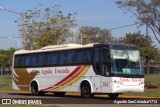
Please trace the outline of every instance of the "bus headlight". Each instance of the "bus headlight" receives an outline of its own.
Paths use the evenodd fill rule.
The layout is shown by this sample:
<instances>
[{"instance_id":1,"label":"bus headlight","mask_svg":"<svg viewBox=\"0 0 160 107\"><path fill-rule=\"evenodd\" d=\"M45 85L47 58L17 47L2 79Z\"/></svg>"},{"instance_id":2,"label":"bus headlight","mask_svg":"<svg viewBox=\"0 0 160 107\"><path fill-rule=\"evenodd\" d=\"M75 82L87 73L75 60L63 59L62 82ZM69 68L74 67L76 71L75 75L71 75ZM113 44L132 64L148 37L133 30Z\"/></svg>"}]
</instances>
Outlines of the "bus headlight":
<instances>
[{"instance_id":1,"label":"bus headlight","mask_svg":"<svg viewBox=\"0 0 160 107\"><path fill-rule=\"evenodd\" d=\"M143 85L144 83L145 82L140 82L139 85Z\"/></svg>"},{"instance_id":2,"label":"bus headlight","mask_svg":"<svg viewBox=\"0 0 160 107\"><path fill-rule=\"evenodd\" d=\"M113 82L117 84L118 84L122 85L123 83L119 81L114 80Z\"/></svg>"}]
</instances>

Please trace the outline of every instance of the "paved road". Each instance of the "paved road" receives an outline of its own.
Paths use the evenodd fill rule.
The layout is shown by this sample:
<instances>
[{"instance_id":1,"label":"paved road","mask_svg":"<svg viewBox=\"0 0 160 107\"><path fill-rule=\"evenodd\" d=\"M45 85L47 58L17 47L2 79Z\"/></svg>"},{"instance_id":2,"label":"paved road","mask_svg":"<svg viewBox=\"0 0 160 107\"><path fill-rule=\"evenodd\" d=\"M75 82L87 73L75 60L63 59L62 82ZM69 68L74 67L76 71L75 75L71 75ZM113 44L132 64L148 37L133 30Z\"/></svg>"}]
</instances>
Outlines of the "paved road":
<instances>
[{"instance_id":1,"label":"paved road","mask_svg":"<svg viewBox=\"0 0 160 107\"><path fill-rule=\"evenodd\" d=\"M122 97L120 96L118 99L114 100L109 99L107 96L96 96L93 98L88 99L84 98L82 98L77 94L72 95L68 94L67 95L63 97L59 97L55 96L54 95L50 93L45 95L46 96L32 96L32 94L27 92L0 92L0 99L12 99L12 102L14 99L18 101L19 99L24 101L27 100L35 100L39 103L46 104L51 104L62 107L67 107L65 106L72 107L100 107L109 105L111 107L129 107L127 106L136 107L153 107L159 107L160 105L156 104L124 104L112 104L119 101L123 103L131 101L138 101L142 100L135 97L128 97L130 98ZM148 99L145 100L148 101ZM15 103L17 103L16 101ZM39 101L41 102L38 102Z\"/></svg>"}]
</instances>

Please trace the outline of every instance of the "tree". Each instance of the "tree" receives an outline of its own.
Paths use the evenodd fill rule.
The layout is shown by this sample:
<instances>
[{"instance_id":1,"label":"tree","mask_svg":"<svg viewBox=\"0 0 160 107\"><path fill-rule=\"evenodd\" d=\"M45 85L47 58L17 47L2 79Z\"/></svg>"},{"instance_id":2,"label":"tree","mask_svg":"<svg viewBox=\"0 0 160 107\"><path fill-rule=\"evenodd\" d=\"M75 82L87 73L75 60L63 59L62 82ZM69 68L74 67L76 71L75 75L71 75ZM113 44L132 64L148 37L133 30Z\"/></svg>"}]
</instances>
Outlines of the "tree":
<instances>
[{"instance_id":1,"label":"tree","mask_svg":"<svg viewBox=\"0 0 160 107\"><path fill-rule=\"evenodd\" d=\"M10 50L0 50L0 60L1 58L0 62L0 66L2 71L0 71L0 75L3 74L4 74L5 68L7 68L11 66L12 65L13 55L16 50L12 48L8 49Z\"/></svg>"},{"instance_id":2,"label":"tree","mask_svg":"<svg viewBox=\"0 0 160 107\"><path fill-rule=\"evenodd\" d=\"M120 39L120 42L127 44L136 46L140 51L141 57L143 57L146 62L153 60L154 61L159 61L160 59L160 54L157 48L154 46L152 41L150 37L148 36L143 35L139 32L137 33L132 33L132 34L130 33L126 34L126 36Z\"/></svg>"},{"instance_id":3,"label":"tree","mask_svg":"<svg viewBox=\"0 0 160 107\"><path fill-rule=\"evenodd\" d=\"M4 66L7 67L11 66L12 64L13 55L16 50L13 48L8 49L10 50L0 50L0 60L1 58L0 63L0 67Z\"/></svg>"},{"instance_id":4,"label":"tree","mask_svg":"<svg viewBox=\"0 0 160 107\"><path fill-rule=\"evenodd\" d=\"M81 35L82 37L82 44L95 43L105 43L114 41L114 39L111 35L111 34L108 30L99 28L100 27L85 26L84 26L80 28L80 32L79 39L76 40L81 40L80 37L81 39ZM78 41L79 43L81 42L79 41Z\"/></svg>"},{"instance_id":5,"label":"tree","mask_svg":"<svg viewBox=\"0 0 160 107\"><path fill-rule=\"evenodd\" d=\"M122 8L126 11L129 11L130 12L137 17L137 23L140 23L140 25L145 25L151 29L157 41L160 43L160 0L117 0L116 4L121 8Z\"/></svg>"},{"instance_id":6,"label":"tree","mask_svg":"<svg viewBox=\"0 0 160 107\"><path fill-rule=\"evenodd\" d=\"M55 5L54 7L50 8L46 8L45 10L41 10L36 8L33 10L26 10L28 11L24 13L25 15L26 20L27 36L27 49L38 49L45 46L50 45L59 44L67 42L66 39L70 37L70 28L74 26L76 26L76 21L74 15L77 13L72 14L70 13L67 15L63 15L62 11L60 11L60 5ZM19 18L16 22L20 25L21 25L21 21ZM20 31L22 30L22 26L20 26Z\"/></svg>"}]
</instances>

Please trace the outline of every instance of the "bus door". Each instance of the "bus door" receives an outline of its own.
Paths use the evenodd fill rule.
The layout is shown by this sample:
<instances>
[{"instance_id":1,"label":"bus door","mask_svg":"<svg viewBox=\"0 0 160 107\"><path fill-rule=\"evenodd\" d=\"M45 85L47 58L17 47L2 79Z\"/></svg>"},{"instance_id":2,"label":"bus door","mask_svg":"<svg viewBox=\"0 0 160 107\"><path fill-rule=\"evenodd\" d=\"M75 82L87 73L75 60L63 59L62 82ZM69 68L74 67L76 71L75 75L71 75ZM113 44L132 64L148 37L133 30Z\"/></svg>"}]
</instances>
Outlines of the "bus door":
<instances>
[{"instance_id":1,"label":"bus door","mask_svg":"<svg viewBox=\"0 0 160 107\"><path fill-rule=\"evenodd\" d=\"M110 59L109 48L107 47L99 47L95 48L95 70L98 75L102 75L100 77L100 81L101 91L104 92L109 92L109 77L108 79L110 68Z\"/></svg>"},{"instance_id":2,"label":"bus door","mask_svg":"<svg viewBox=\"0 0 160 107\"><path fill-rule=\"evenodd\" d=\"M109 77L109 72L111 67L110 62L110 57L109 48L107 47L102 47L101 50L101 76L102 74L101 79L101 91L104 92L110 92L110 87L109 89L110 85L109 87L110 84L110 81L108 75Z\"/></svg>"}]
</instances>

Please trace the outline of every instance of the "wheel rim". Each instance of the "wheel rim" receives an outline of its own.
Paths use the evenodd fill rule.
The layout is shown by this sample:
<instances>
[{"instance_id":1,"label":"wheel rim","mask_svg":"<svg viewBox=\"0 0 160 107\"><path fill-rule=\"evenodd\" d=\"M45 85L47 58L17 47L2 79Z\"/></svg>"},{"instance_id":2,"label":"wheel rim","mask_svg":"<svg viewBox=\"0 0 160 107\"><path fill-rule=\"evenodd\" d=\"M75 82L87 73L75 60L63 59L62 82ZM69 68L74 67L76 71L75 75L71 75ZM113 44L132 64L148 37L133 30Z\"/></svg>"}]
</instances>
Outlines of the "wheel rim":
<instances>
[{"instance_id":1,"label":"wheel rim","mask_svg":"<svg viewBox=\"0 0 160 107\"><path fill-rule=\"evenodd\" d=\"M33 93L37 92L35 91L35 87L32 88L32 93Z\"/></svg>"},{"instance_id":2,"label":"wheel rim","mask_svg":"<svg viewBox=\"0 0 160 107\"><path fill-rule=\"evenodd\" d=\"M33 95L37 95L38 90L35 88L37 88L35 84L33 84L32 87L32 93Z\"/></svg>"},{"instance_id":3,"label":"wheel rim","mask_svg":"<svg viewBox=\"0 0 160 107\"><path fill-rule=\"evenodd\" d=\"M83 84L81 90L82 88L81 96L87 98L91 97L91 92L90 85L88 84Z\"/></svg>"},{"instance_id":4,"label":"wheel rim","mask_svg":"<svg viewBox=\"0 0 160 107\"><path fill-rule=\"evenodd\" d=\"M83 91L85 96L88 96L90 92L89 88L86 86L85 86Z\"/></svg>"}]
</instances>

